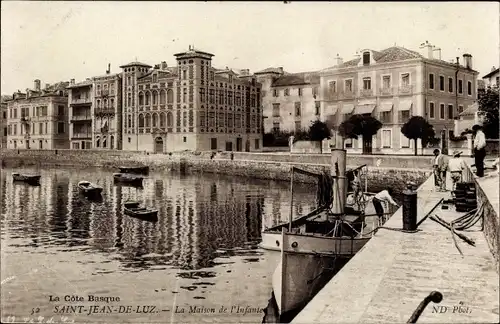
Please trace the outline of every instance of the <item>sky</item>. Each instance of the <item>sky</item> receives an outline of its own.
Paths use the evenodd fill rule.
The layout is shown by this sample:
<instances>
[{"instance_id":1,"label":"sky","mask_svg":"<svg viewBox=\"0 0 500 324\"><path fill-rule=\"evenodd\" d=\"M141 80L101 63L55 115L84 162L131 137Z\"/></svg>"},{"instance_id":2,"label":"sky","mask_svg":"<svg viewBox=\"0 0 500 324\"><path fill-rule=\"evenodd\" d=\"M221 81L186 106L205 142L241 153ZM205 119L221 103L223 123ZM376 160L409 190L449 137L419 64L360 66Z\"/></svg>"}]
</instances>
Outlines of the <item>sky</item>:
<instances>
[{"instance_id":1,"label":"sky","mask_svg":"<svg viewBox=\"0 0 500 324\"><path fill-rule=\"evenodd\" d=\"M136 60L153 65L165 61L171 66L175 65L174 54L188 50L189 46L214 54L212 65L219 68L249 69L255 72L271 66L282 67L289 72L298 72L319 70L334 65L334 58L338 54L346 61L354 58L357 51L364 49L381 50L396 44L419 52L419 45L427 40L441 49L442 58L448 61L467 52L473 56L473 66L483 77L494 66L499 67L500 47L499 3L493 2L386 2L293 2L286 4L279 2L92 2L78 2L40 1L34 2L2 1L1 12L1 94L7 94L33 87L33 79L40 79L42 84L75 79L77 83L88 77L104 74L110 62L112 73L120 72L119 66Z\"/></svg>"}]
</instances>

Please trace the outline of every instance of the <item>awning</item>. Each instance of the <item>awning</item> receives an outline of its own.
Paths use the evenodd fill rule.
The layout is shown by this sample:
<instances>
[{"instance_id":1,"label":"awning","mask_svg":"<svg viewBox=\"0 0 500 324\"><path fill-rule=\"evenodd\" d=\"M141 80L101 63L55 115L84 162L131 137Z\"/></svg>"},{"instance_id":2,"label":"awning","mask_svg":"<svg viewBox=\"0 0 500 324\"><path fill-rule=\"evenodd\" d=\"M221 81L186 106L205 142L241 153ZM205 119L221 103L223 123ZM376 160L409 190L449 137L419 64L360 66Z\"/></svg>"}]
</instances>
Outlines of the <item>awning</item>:
<instances>
[{"instance_id":1,"label":"awning","mask_svg":"<svg viewBox=\"0 0 500 324\"><path fill-rule=\"evenodd\" d=\"M378 109L379 112L388 112L392 110L393 108L393 103L381 103L381 104Z\"/></svg>"},{"instance_id":2,"label":"awning","mask_svg":"<svg viewBox=\"0 0 500 324\"><path fill-rule=\"evenodd\" d=\"M354 109L354 114L361 114L359 115L366 114L371 114L375 108L376 105L374 104L363 104L365 105L360 105L356 106L355 111Z\"/></svg>"},{"instance_id":3,"label":"awning","mask_svg":"<svg viewBox=\"0 0 500 324\"><path fill-rule=\"evenodd\" d=\"M326 115L336 115L338 110L338 105L329 105L326 107L325 114Z\"/></svg>"},{"instance_id":4,"label":"awning","mask_svg":"<svg viewBox=\"0 0 500 324\"><path fill-rule=\"evenodd\" d=\"M352 104L344 104L342 108L342 114L350 114L352 113L354 109L354 105Z\"/></svg>"},{"instance_id":5,"label":"awning","mask_svg":"<svg viewBox=\"0 0 500 324\"><path fill-rule=\"evenodd\" d=\"M401 111L407 111L411 110L412 105L412 101L400 101L398 110Z\"/></svg>"}]
</instances>

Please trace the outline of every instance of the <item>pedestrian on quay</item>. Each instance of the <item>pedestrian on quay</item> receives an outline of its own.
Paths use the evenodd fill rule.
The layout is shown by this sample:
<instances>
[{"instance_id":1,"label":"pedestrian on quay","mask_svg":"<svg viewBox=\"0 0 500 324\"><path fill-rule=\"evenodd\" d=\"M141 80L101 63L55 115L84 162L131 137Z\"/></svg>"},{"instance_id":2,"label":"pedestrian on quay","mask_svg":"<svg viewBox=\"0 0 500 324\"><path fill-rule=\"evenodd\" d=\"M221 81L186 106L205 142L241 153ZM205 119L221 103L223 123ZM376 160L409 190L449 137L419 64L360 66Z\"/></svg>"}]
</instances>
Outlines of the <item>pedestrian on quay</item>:
<instances>
[{"instance_id":1,"label":"pedestrian on quay","mask_svg":"<svg viewBox=\"0 0 500 324\"><path fill-rule=\"evenodd\" d=\"M397 207L399 207L399 206L394 200L392 197L393 192L392 188L388 188L387 190L383 190L374 195L373 200L372 200L376 213L378 217L378 226L382 226L385 221L384 212L384 204L387 208L389 203Z\"/></svg>"},{"instance_id":2,"label":"pedestrian on quay","mask_svg":"<svg viewBox=\"0 0 500 324\"><path fill-rule=\"evenodd\" d=\"M461 158L461 151L455 150L453 153L453 158L450 159L448 163L448 170L449 170L453 185L452 187L452 191L456 190L456 185L457 183L462 181L462 174L466 167L465 165L465 161Z\"/></svg>"},{"instance_id":3,"label":"pedestrian on quay","mask_svg":"<svg viewBox=\"0 0 500 324\"><path fill-rule=\"evenodd\" d=\"M486 149L485 151L486 143L485 135L482 130L482 126L477 124L472 127L472 129L475 135L474 138L474 154L476 170L476 174L479 178L484 176L484 161L486 154Z\"/></svg>"},{"instance_id":4,"label":"pedestrian on quay","mask_svg":"<svg viewBox=\"0 0 500 324\"><path fill-rule=\"evenodd\" d=\"M436 187L437 191L446 191L446 171L448 167L447 159L445 155L441 154L440 150L436 148L433 152L435 157L433 160L433 167L435 187Z\"/></svg>"}]
</instances>

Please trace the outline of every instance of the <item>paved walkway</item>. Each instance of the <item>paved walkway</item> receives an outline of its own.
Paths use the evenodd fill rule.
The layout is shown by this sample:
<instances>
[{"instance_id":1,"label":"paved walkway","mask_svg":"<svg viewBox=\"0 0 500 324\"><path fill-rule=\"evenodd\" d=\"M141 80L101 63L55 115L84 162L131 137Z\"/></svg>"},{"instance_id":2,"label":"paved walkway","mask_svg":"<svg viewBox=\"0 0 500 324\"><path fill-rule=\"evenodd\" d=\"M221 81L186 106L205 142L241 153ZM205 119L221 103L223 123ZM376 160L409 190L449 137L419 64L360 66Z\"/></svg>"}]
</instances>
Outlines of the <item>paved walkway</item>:
<instances>
[{"instance_id":1,"label":"paved walkway","mask_svg":"<svg viewBox=\"0 0 500 324\"><path fill-rule=\"evenodd\" d=\"M367 244L315 297L291 323L406 323L420 302L432 291L437 290L443 294L443 301L439 304L430 303L417 321L423 323L499 323L499 275L495 270L495 263L483 233L477 227L472 231L463 233L477 242L475 248L457 238L457 242L464 255L461 256L454 244L450 231L428 218L419 226L420 231L416 233L405 233L381 229ZM430 177L418 190L419 207L418 214L419 220L442 198L449 199L451 194L433 191L433 177ZM443 211L439 206L434 213L449 222L463 214L455 212L454 207ZM383 226L402 229L402 207ZM498 176L479 180L488 183L496 200L498 211ZM468 307L468 312L460 313L452 310L457 306ZM433 306L445 306L437 311L433 311Z\"/></svg>"}]
</instances>

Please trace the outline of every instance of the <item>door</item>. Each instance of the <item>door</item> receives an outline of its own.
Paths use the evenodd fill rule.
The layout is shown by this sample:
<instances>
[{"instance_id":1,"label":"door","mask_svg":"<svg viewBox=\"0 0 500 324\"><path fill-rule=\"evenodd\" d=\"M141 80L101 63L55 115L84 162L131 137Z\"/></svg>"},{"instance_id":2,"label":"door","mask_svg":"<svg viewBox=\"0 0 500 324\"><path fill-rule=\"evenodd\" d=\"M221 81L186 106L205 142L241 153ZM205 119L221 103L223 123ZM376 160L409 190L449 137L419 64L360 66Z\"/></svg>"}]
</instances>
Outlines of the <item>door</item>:
<instances>
[{"instance_id":1,"label":"door","mask_svg":"<svg viewBox=\"0 0 500 324\"><path fill-rule=\"evenodd\" d=\"M246 142L245 151L248 152L250 151L250 142L248 139Z\"/></svg>"},{"instance_id":2,"label":"door","mask_svg":"<svg viewBox=\"0 0 500 324\"><path fill-rule=\"evenodd\" d=\"M232 151L232 145L233 143L228 141L227 143L226 141L226 151Z\"/></svg>"},{"instance_id":3,"label":"door","mask_svg":"<svg viewBox=\"0 0 500 324\"><path fill-rule=\"evenodd\" d=\"M163 139L161 137L157 137L155 140L155 153L163 153Z\"/></svg>"},{"instance_id":4,"label":"door","mask_svg":"<svg viewBox=\"0 0 500 324\"><path fill-rule=\"evenodd\" d=\"M30 149L30 141L28 140L26 140L26 149Z\"/></svg>"},{"instance_id":5,"label":"door","mask_svg":"<svg viewBox=\"0 0 500 324\"><path fill-rule=\"evenodd\" d=\"M39 148L42 149L43 147L43 140L39 140Z\"/></svg>"},{"instance_id":6,"label":"door","mask_svg":"<svg viewBox=\"0 0 500 324\"><path fill-rule=\"evenodd\" d=\"M372 136L363 136L363 154L372 154Z\"/></svg>"},{"instance_id":7,"label":"door","mask_svg":"<svg viewBox=\"0 0 500 324\"><path fill-rule=\"evenodd\" d=\"M237 138L236 141L236 151L242 151L242 138Z\"/></svg>"}]
</instances>

